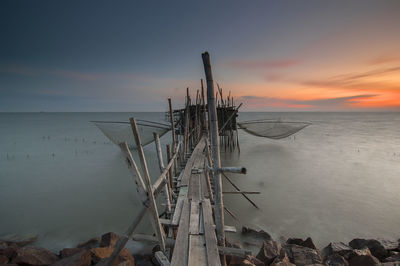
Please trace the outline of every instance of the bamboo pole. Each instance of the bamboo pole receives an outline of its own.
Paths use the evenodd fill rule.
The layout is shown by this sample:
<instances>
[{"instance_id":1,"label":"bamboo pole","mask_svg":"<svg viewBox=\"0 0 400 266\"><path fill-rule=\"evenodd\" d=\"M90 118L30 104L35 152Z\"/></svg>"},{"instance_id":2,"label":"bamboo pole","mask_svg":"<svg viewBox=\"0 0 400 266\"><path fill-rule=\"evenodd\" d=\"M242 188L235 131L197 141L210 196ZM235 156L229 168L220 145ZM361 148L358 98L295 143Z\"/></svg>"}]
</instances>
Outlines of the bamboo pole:
<instances>
[{"instance_id":1,"label":"bamboo pole","mask_svg":"<svg viewBox=\"0 0 400 266\"><path fill-rule=\"evenodd\" d=\"M224 176L231 184L237 191L240 191L240 188L236 186L230 178L222 172L222 173ZM249 198L243 193L241 193L243 196L244 197L256 208L259 209L259 207Z\"/></svg>"},{"instance_id":2,"label":"bamboo pole","mask_svg":"<svg viewBox=\"0 0 400 266\"><path fill-rule=\"evenodd\" d=\"M113 265L114 261L125 246L127 242L132 236L136 228L148 210L148 208L144 206L143 206L139 213L136 217L135 219L126 232L124 236L120 236L110 257L105 260L104 262L100 261L96 266L99 266L104 265L109 266Z\"/></svg>"},{"instance_id":3,"label":"bamboo pole","mask_svg":"<svg viewBox=\"0 0 400 266\"><path fill-rule=\"evenodd\" d=\"M163 159L162 150L159 136L158 134L154 132L153 134L154 136L157 154L158 159L159 163L160 173L162 174L165 169ZM166 210L169 216L172 210L171 207L171 200L172 200L171 196L171 192L168 184L166 183L164 186L164 194L166 202Z\"/></svg>"},{"instance_id":4,"label":"bamboo pole","mask_svg":"<svg viewBox=\"0 0 400 266\"><path fill-rule=\"evenodd\" d=\"M202 56L207 84L207 97L208 109L210 116L210 129L212 137L211 139L212 147L212 153L214 165L214 169L221 168L219 145L218 132L218 125L214 94L214 84L213 80L209 54L206 52L202 54ZM215 207L215 218L218 243L221 246L225 246L224 218L224 209L222 189L222 183L221 174L214 170L214 188L215 193L214 197ZM221 264L226 266L226 261L225 256L221 256Z\"/></svg>"},{"instance_id":5,"label":"bamboo pole","mask_svg":"<svg viewBox=\"0 0 400 266\"><path fill-rule=\"evenodd\" d=\"M166 250L165 243L165 235L162 228L159 218L158 211L154 196L153 187L151 183L150 176L148 170L146 159L144 154L143 147L136 122L136 118L130 118L130 121L135 140L137 147L138 152L142 167L142 170L144 174L145 184L147 188L147 194L148 194L151 211L151 215L153 219L151 219L153 226L153 228L159 241L160 247L163 252L167 251Z\"/></svg>"}]
</instances>

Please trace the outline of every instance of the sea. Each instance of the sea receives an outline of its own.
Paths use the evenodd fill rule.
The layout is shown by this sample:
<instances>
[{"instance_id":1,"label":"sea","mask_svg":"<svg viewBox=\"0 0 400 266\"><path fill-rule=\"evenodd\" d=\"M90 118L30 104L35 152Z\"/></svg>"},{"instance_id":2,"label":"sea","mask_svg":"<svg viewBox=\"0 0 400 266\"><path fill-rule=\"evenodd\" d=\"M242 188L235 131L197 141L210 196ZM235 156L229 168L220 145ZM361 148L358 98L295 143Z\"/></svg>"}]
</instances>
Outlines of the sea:
<instances>
[{"instance_id":1,"label":"sea","mask_svg":"<svg viewBox=\"0 0 400 266\"><path fill-rule=\"evenodd\" d=\"M239 130L240 151L229 152L221 149L222 166L241 166L247 169L247 175L227 174L242 191L257 191L261 194L248 195L260 208L255 208L240 194L224 194L224 203L237 218L225 213L225 224L236 226L238 233L227 233L227 240L241 241L241 227L246 226L266 231L276 239L287 237L305 238L310 236L321 249L332 241L347 242L354 238L400 238L400 113L380 112L262 112L258 113L240 112L238 120L269 119L310 122L310 126L287 138L276 140L258 137ZM123 234L133 220L141 205L131 174L128 170L119 147L109 141L91 121L95 120L114 121L128 121L129 117L161 122L165 121L165 113L41 113L0 113L0 238L38 236L37 244L56 252L64 247L73 247L81 242L111 231ZM154 143L150 143L144 148L152 180L156 179L160 173ZM150 223L145 219L137 230L141 233L152 234ZM140 243L134 243L133 252L142 253L149 247ZM161 139L162 147L171 142L171 134L167 133ZM234 191L233 187L223 179L224 191Z\"/></svg>"}]
</instances>

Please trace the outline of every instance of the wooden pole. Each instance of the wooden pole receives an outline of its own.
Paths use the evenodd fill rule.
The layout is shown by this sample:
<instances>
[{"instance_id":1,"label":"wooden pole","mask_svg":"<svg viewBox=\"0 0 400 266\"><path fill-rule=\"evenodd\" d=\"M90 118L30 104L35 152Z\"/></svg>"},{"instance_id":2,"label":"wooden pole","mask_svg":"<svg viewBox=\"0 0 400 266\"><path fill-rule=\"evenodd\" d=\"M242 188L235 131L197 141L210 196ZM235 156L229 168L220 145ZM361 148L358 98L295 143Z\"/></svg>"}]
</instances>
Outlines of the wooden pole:
<instances>
[{"instance_id":1,"label":"wooden pole","mask_svg":"<svg viewBox=\"0 0 400 266\"><path fill-rule=\"evenodd\" d=\"M172 103L171 98L168 98L169 109L170 115L170 119L172 131L172 144L173 150L175 150L177 141L176 139L174 117L172 106Z\"/></svg>"},{"instance_id":2,"label":"wooden pole","mask_svg":"<svg viewBox=\"0 0 400 266\"><path fill-rule=\"evenodd\" d=\"M212 153L214 165L214 169L217 169L221 167L219 146L218 131L218 121L214 95L214 85L211 66L210 62L210 58L208 52L204 52L202 56L204 67L207 84L207 98L208 110L210 117L210 127L211 135ZM225 246L224 219L224 209L222 189L222 182L221 175L218 171L214 171L214 186L215 218L218 243L221 246ZM222 265L226 265L225 256L222 256L221 259Z\"/></svg>"},{"instance_id":3,"label":"wooden pole","mask_svg":"<svg viewBox=\"0 0 400 266\"><path fill-rule=\"evenodd\" d=\"M128 229L124 236L120 236L110 257L105 260L104 262L99 262L96 266L104 265L109 266L113 265L113 263L119 254L125 246L127 242L132 236L134 232L134 231L144 216L148 209L148 208L144 206L140 211L138 215Z\"/></svg>"},{"instance_id":4,"label":"wooden pole","mask_svg":"<svg viewBox=\"0 0 400 266\"><path fill-rule=\"evenodd\" d=\"M173 186L172 180L173 176L173 167L172 165L169 169L168 179L169 185L169 186L172 190ZM168 163L172 158L171 146L168 143L166 146L167 152L167 157ZM175 164L175 163L176 162L172 163Z\"/></svg>"},{"instance_id":5,"label":"wooden pole","mask_svg":"<svg viewBox=\"0 0 400 266\"><path fill-rule=\"evenodd\" d=\"M145 157L141 140L135 118L130 118L130 122L134 136L137 147L138 152L141 163L142 169L144 175L145 183L147 190L148 197L151 210L151 214L153 219L151 219L156 236L158 238L161 250L164 252L166 251L165 242L165 235L162 228L159 218L158 211L154 196L153 187L151 183L150 176L148 170L147 163Z\"/></svg>"},{"instance_id":6,"label":"wooden pole","mask_svg":"<svg viewBox=\"0 0 400 266\"><path fill-rule=\"evenodd\" d=\"M157 154L158 159L159 163L160 173L162 174L165 168L164 165L163 159L162 150L160 142L160 139L158 134L154 132L153 134L154 136ZM169 216L172 210L171 207L171 200L172 200L170 191L169 186L170 185L166 184L164 186L164 192L166 203L166 210Z\"/></svg>"}]
</instances>

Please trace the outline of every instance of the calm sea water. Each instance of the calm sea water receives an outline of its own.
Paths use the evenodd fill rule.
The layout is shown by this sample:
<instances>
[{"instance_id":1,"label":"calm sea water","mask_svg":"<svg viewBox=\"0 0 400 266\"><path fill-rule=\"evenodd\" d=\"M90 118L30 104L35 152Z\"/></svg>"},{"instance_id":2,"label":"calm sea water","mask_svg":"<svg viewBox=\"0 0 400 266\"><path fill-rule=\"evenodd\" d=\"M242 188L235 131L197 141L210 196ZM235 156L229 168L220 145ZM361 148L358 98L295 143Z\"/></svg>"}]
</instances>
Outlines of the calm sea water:
<instances>
[{"instance_id":1,"label":"calm sea water","mask_svg":"<svg viewBox=\"0 0 400 266\"><path fill-rule=\"evenodd\" d=\"M240 113L240 119L275 118L291 121L306 121L314 123L291 137L281 140L272 140L256 137L240 131L241 152L222 153L222 164L226 166L245 166L248 170L247 176L229 174L241 189L260 191L261 195L249 195L262 209L257 210L239 195L225 195L225 205L239 217L237 222L226 214L226 223L235 226L246 225L265 230L275 236L305 237L310 236L322 247L332 241L348 241L356 237L377 237L400 238L400 113ZM140 205L133 182L118 147L114 145L89 121L94 120L126 121L130 116L163 122L164 113L0 113L0 236L16 234L23 236L39 235L39 244L55 251L109 231L123 233L134 218ZM152 178L156 179L159 174L154 144L149 144L145 149ZM144 222L138 231L147 233L151 230L148 222ZM161 138L163 145L171 141L170 133ZM224 182L225 190L234 190L228 183ZM235 239L238 235L228 235L228 238ZM136 251L140 251L142 247L136 245Z\"/></svg>"}]
</instances>

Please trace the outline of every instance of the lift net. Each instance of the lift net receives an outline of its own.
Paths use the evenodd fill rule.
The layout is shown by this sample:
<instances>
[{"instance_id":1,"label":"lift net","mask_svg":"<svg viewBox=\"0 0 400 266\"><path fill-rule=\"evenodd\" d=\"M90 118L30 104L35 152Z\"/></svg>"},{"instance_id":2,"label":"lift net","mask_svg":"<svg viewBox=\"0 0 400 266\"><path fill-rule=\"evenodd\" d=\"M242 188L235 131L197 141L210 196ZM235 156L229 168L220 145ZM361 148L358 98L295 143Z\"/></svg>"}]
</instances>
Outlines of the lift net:
<instances>
[{"instance_id":1,"label":"lift net","mask_svg":"<svg viewBox=\"0 0 400 266\"><path fill-rule=\"evenodd\" d=\"M239 127L249 133L256 136L269 138L274 139L281 139L289 136L297 132L311 124L307 122L284 122L276 120L254 120L250 121L238 122Z\"/></svg>"},{"instance_id":2,"label":"lift net","mask_svg":"<svg viewBox=\"0 0 400 266\"><path fill-rule=\"evenodd\" d=\"M92 121L103 133L106 136L115 144L118 145L121 143L127 142L130 149L138 149L134 138L133 133L131 126L129 122L120 122L98 121ZM166 133L170 130L170 126L160 123L142 120L137 120L137 124L139 132L143 146L148 144L154 141L154 137L153 132L157 133L160 137Z\"/></svg>"}]
</instances>

